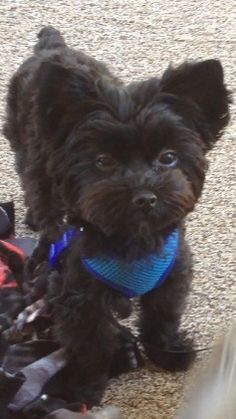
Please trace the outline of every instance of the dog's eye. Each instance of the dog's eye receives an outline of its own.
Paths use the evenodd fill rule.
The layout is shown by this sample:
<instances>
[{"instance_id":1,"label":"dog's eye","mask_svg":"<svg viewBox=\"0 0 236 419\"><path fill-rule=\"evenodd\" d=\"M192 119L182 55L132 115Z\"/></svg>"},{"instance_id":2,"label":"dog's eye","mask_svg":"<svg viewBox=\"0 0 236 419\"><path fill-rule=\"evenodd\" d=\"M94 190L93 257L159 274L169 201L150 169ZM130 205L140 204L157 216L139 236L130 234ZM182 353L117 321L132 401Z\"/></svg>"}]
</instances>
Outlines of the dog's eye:
<instances>
[{"instance_id":1,"label":"dog's eye","mask_svg":"<svg viewBox=\"0 0 236 419\"><path fill-rule=\"evenodd\" d=\"M109 155L106 154L102 154L98 156L97 157L95 161L96 166L101 170L106 171L112 170L116 165L116 161Z\"/></svg>"},{"instance_id":2,"label":"dog's eye","mask_svg":"<svg viewBox=\"0 0 236 419\"><path fill-rule=\"evenodd\" d=\"M171 167L175 166L175 165L177 161L177 156L175 152L176 151L171 150L167 150L162 152L161 152L159 156L159 162L163 165L167 165L165 166Z\"/></svg>"}]
</instances>

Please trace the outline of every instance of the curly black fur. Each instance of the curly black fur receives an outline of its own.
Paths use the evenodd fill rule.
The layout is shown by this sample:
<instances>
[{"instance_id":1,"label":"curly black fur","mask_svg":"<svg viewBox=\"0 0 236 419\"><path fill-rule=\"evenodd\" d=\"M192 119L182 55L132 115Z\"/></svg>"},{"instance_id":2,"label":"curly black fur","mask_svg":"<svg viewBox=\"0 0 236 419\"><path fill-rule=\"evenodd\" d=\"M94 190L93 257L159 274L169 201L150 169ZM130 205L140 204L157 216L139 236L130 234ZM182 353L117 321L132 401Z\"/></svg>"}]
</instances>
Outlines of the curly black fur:
<instances>
[{"instance_id":1,"label":"curly black fur","mask_svg":"<svg viewBox=\"0 0 236 419\"><path fill-rule=\"evenodd\" d=\"M191 352L185 356L169 354L164 351L185 347L178 330L185 299L190 285L190 258L185 244L182 223L186 215L193 210L202 190L207 165L205 155L219 137L229 118L229 94L224 85L222 67L218 60L185 63L176 69L168 68L162 77L126 85L112 75L105 65L83 54L68 48L59 32L51 27L42 29L33 55L19 69L11 80L8 97L7 118L4 131L15 153L17 168L22 181L31 222L39 226L42 234L41 245L35 254L40 260L47 254L48 245L58 234L58 227L65 219L76 227L84 226L83 238L74 241L64 258L61 281L55 301L55 333L58 340L66 349L71 366L70 380L74 382L75 392L70 399L93 404L100 400L109 375L124 357L122 351L125 333L116 320L116 314L128 314L131 303L117 292L90 277L81 265L79 254L91 255L103 251L112 250L129 260L151 252L160 247L166 234L178 226L182 232L179 256L172 272L160 289L148 293L141 298L140 335L147 355L160 366L172 370L186 369L193 357ZM134 199L147 192L156 200L152 206L136 206ZM173 157L163 155L168 149Z\"/></svg>"}]
</instances>

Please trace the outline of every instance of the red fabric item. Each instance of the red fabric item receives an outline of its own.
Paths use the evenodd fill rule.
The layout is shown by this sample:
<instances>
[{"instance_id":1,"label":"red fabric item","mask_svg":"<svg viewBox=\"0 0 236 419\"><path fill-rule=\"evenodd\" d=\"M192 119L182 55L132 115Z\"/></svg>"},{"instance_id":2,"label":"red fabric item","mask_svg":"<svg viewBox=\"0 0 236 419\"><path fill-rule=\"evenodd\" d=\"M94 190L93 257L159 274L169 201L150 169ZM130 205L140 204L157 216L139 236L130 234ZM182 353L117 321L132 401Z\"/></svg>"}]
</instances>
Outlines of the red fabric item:
<instances>
[{"instance_id":1,"label":"red fabric item","mask_svg":"<svg viewBox=\"0 0 236 419\"><path fill-rule=\"evenodd\" d=\"M8 266L3 262L0 259L0 288L14 288L18 286L15 280L11 280L10 282L6 282L8 277L11 273Z\"/></svg>"},{"instance_id":2,"label":"red fabric item","mask_svg":"<svg viewBox=\"0 0 236 419\"><path fill-rule=\"evenodd\" d=\"M8 255L10 256L12 253L16 255L20 258L22 262L24 262L25 256L22 250L4 240L0 240L0 244L4 249L4 253L0 251L0 289L7 288L16 288L18 285L14 278L14 274L11 270L10 265L9 267Z\"/></svg>"},{"instance_id":3,"label":"red fabric item","mask_svg":"<svg viewBox=\"0 0 236 419\"><path fill-rule=\"evenodd\" d=\"M23 262L25 258L24 252L22 250L8 242L4 240L0 240L0 242L5 248L11 252L16 253L22 260Z\"/></svg>"}]
</instances>

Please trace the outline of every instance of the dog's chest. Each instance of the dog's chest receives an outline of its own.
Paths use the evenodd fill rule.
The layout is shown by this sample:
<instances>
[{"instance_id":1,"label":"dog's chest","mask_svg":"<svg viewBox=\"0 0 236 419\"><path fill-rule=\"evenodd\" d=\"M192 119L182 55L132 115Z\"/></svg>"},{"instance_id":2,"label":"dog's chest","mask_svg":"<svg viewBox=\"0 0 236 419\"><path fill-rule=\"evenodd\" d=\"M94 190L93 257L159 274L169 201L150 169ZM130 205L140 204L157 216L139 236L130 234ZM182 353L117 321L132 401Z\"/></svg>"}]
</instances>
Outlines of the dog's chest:
<instances>
[{"instance_id":1,"label":"dog's chest","mask_svg":"<svg viewBox=\"0 0 236 419\"><path fill-rule=\"evenodd\" d=\"M119 257L113 254L99 254L93 258L80 257L84 269L93 277L130 298L142 295L161 285L170 273L174 265L178 251L179 245L179 234L178 230L173 230L166 238L162 247L159 253L152 253L143 258L130 262L126 262ZM79 232L70 227L60 238L57 242L51 244L49 255L49 262L52 269L57 268L58 258L62 253L70 244L75 235L79 236L84 233Z\"/></svg>"}]
</instances>

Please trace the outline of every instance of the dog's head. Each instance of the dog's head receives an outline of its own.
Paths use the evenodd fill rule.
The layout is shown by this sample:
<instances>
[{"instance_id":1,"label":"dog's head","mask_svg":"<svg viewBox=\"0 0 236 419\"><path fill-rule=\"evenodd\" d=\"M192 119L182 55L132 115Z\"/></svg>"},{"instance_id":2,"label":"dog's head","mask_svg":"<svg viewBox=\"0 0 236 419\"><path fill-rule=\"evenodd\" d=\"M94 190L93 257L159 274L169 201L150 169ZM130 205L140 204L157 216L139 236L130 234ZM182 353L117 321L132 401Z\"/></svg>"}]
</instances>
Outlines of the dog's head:
<instances>
[{"instance_id":1,"label":"dog's head","mask_svg":"<svg viewBox=\"0 0 236 419\"><path fill-rule=\"evenodd\" d=\"M218 61L209 60L197 63L186 63L176 69L168 68L161 79L154 78L144 82L126 86L116 85L101 77L96 80L86 71L65 69L53 64L46 64L44 83L47 87L47 98L41 90L40 106L43 123L53 145L52 152L51 169L61 182L66 207L85 222L94 227L108 237L119 238L125 242L137 242L143 249L152 250L157 244L156 240L161 233L173 228L193 209L201 193L207 165L205 155L219 137L222 130L229 120L229 95L224 85L222 67Z\"/></svg>"}]
</instances>

